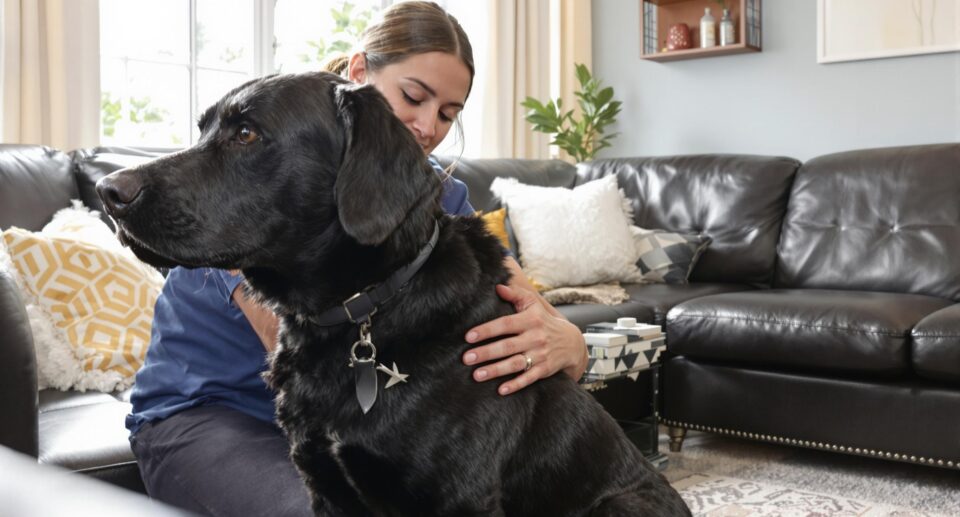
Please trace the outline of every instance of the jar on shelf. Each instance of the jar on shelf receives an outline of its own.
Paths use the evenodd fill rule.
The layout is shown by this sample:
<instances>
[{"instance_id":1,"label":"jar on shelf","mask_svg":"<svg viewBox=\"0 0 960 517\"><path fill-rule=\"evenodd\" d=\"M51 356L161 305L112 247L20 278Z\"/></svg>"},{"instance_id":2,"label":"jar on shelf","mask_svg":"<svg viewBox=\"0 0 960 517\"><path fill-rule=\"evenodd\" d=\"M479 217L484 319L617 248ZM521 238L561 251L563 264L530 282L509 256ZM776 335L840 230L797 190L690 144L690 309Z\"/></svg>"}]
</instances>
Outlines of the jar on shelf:
<instances>
[{"instance_id":1,"label":"jar on shelf","mask_svg":"<svg viewBox=\"0 0 960 517\"><path fill-rule=\"evenodd\" d=\"M719 28L720 40L720 45L723 46L731 45L736 43L735 28L735 24L733 18L731 17L729 9L724 8L723 11L723 15L721 19Z\"/></svg>"},{"instance_id":2,"label":"jar on shelf","mask_svg":"<svg viewBox=\"0 0 960 517\"><path fill-rule=\"evenodd\" d=\"M715 47L717 45L716 38L716 22L711 13L711 8L707 7L703 16L700 21L700 44L701 48Z\"/></svg>"},{"instance_id":3,"label":"jar on shelf","mask_svg":"<svg viewBox=\"0 0 960 517\"><path fill-rule=\"evenodd\" d=\"M691 35L689 26L685 23L678 23L669 28L666 48L671 51L676 50L688 49L692 47Z\"/></svg>"}]
</instances>

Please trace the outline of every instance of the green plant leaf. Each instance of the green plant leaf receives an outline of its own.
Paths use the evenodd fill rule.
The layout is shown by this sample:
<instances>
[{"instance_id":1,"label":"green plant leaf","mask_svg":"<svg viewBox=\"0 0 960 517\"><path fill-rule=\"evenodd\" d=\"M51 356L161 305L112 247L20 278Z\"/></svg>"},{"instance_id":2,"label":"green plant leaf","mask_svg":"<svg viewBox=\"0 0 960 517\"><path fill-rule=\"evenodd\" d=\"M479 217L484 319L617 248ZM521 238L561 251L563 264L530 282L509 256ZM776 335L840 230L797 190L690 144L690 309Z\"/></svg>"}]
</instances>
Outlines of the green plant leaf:
<instances>
[{"instance_id":1,"label":"green plant leaf","mask_svg":"<svg viewBox=\"0 0 960 517\"><path fill-rule=\"evenodd\" d=\"M532 109L543 109L543 104L535 98L527 96L525 100L521 102L522 106Z\"/></svg>"},{"instance_id":2,"label":"green plant leaf","mask_svg":"<svg viewBox=\"0 0 960 517\"><path fill-rule=\"evenodd\" d=\"M597 96L595 101L596 105L601 106L607 104L612 99L613 95L613 87L607 87L598 92Z\"/></svg>"},{"instance_id":3,"label":"green plant leaf","mask_svg":"<svg viewBox=\"0 0 960 517\"><path fill-rule=\"evenodd\" d=\"M591 77L590 72L585 65L581 64L575 64L575 73L576 77L582 88L590 81Z\"/></svg>"}]
</instances>

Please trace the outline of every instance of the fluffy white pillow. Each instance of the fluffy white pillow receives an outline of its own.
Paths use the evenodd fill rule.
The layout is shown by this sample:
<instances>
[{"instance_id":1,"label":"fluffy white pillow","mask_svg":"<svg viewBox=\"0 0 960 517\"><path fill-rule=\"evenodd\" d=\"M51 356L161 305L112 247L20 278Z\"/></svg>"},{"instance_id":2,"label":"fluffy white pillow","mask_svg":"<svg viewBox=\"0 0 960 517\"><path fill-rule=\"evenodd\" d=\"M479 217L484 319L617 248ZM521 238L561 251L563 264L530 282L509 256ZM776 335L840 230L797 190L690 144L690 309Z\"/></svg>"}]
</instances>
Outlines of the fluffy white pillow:
<instances>
[{"instance_id":1,"label":"fluffy white pillow","mask_svg":"<svg viewBox=\"0 0 960 517\"><path fill-rule=\"evenodd\" d=\"M599 284L614 281L627 281L638 278L641 274L636 264L639 254L630 231L630 222L624 214L622 197L618 189L616 176L608 176L571 189L533 186L520 184L515 178L496 178L491 185L491 190L507 208L513 230L519 243L520 260L526 274L532 279L546 288Z\"/></svg>"}]
</instances>

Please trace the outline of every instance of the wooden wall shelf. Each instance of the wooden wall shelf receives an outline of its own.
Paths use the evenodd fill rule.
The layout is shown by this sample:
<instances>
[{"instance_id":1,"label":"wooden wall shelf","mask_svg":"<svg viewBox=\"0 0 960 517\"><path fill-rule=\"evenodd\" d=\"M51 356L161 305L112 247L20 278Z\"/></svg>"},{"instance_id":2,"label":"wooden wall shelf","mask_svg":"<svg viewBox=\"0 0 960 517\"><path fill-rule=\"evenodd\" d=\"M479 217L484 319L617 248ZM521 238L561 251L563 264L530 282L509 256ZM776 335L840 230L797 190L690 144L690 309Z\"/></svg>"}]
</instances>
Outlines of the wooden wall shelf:
<instances>
[{"instance_id":1,"label":"wooden wall shelf","mask_svg":"<svg viewBox=\"0 0 960 517\"><path fill-rule=\"evenodd\" d=\"M735 30L736 36L735 43L730 45L700 48L699 23L705 8L710 7L717 21L718 31L723 9L716 0L641 0L641 58L658 62L662 62L756 52L761 52L761 0L726 0L725 4L730 10L736 24ZM686 23L690 29L694 48L679 50L666 51L668 28L679 23Z\"/></svg>"}]
</instances>

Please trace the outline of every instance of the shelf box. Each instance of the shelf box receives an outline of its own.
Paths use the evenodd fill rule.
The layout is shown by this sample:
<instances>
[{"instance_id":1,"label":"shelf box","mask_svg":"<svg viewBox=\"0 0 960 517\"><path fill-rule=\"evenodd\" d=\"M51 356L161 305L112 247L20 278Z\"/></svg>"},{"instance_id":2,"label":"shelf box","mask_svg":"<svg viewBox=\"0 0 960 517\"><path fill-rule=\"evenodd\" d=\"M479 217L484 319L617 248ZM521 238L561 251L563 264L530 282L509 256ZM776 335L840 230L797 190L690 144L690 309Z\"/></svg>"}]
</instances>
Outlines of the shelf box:
<instances>
[{"instance_id":1,"label":"shelf box","mask_svg":"<svg viewBox=\"0 0 960 517\"><path fill-rule=\"evenodd\" d=\"M722 8L716 0L641 0L641 27L642 31L641 58L661 62L755 52L761 52L761 0L727 0L726 4L735 22L736 43L731 45L700 48L699 23L705 8L710 7L714 13L719 31L719 22L722 15ZM686 23L690 28L693 47L689 49L665 51L669 27L678 23Z\"/></svg>"}]
</instances>

